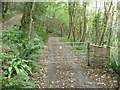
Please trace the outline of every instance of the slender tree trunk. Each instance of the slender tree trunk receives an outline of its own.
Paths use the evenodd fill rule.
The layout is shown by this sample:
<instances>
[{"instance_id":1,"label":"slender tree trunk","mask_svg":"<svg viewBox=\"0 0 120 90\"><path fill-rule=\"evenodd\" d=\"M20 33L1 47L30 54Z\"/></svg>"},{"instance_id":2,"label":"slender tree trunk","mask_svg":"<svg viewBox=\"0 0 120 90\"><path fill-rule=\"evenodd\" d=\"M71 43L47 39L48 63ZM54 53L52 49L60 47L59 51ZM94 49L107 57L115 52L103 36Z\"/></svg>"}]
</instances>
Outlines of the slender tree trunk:
<instances>
[{"instance_id":1,"label":"slender tree trunk","mask_svg":"<svg viewBox=\"0 0 120 90\"><path fill-rule=\"evenodd\" d=\"M84 7L84 27L81 39L80 41L83 42L81 41L85 41L86 33L86 28L87 30L86 25L86 6L87 6L86 2L83 3Z\"/></svg>"},{"instance_id":2,"label":"slender tree trunk","mask_svg":"<svg viewBox=\"0 0 120 90\"><path fill-rule=\"evenodd\" d=\"M0 2L2 3L2 18L4 18L4 2Z\"/></svg>"},{"instance_id":3,"label":"slender tree trunk","mask_svg":"<svg viewBox=\"0 0 120 90\"><path fill-rule=\"evenodd\" d=\"M61 31L61 38L63 35L63 30L62 26L60 27Z\"/></svg>"},{"instance_id":4,"label":"slender tree trunk","mask_svg":"<svg viewBox=\"0 0 120 90\"><path fill-rule=\"evenodd\" d=\"M31 18L29 30L28 36L28 40L30 40L31 33L32 27L33 18L32 17L33 11L35 4L35 0L32 5L32 8L30 14L30 18Z\"/></svg>"},{"instance_id":5,"label":"slender tree trunk","mask_svg":"<svg viewBox=\"0 0 120 90\"><path fill-rule=\"evenodd\" d=\"M100 41L99 42L99 46L104 45L104 39L105 33L107 29L107 26L109 18L109 14L112 6L112 2L111 2L108 10L107 12L105 1L104 3L105 12L104 19L104 24L103 31L101 35Z\"/></svg>"},{"instance_id":6,"label":"slender tree trunk","mask_svg":"<svg viewBox=\"0 0 120 90\"><path fill-rule=\"evenodd\" d=\"M108 48L108 63L110 63L110 59L111 51L110 53L111 47L111 42L112 30L113 26L112 28L113 24L113 22L114 10L113 10L111 18L111 21L109 30L108 34L109 32L108 42L108 46L107 44Z\"/></svg>"},{"instance_id":7,"label":"slender tree trunk","mask_svg":"<svg viewBox=\"0 0 120 90\"><path fill-rule=\"evenodd\" d=\"M2 13L3 15L4 11L5 2L2 2Z\"/></svg>"},{"instance_id":8,"label":"slender tree trunk","mask_svg":"<svg viewBox=\"0 0 120 90\"><path fill-rule=\"evenodd\" d=\"M95 46L97 44L98 38L98 22L96 20L95 25L96 25L95 28L95 38L96 36L95 41ZM96 3L96 11L95 15L97 15L97 0Z\"/></svg>"},{"instance_id":9,"label":"slender tree trunk","mask_svg":"<svg viewBox=\"0 0 120 90\"><path fill-rule=\"evenodd\" d=\"M33 3L31 2L26 2L24 6L24 10L22 20L21 18L21 23L20 30L24 31L23 32L22 37L28 38L29 40L28 34L30 29L31 19L32 21L31 16L31 12L33 5Z\"/></svg>"},{"instance_id":10,"label":"slender tree trunk","mask_svg":"<svg viewBox=\"0 0 120 90\"><path fill-rule=\"evenodd\" d=\"M69 31L68 38L70 38L72 30L72 12L71 8L72 6L70 5L73 5L69 2L68 6L69 4L68 8L69 14Z\"/></svg>"},{"instance_id":11,"label":"slender tree trunk","mask_svg":"<svg viewBox=\"0 0 120 90\"><path fill-rule=\"evenodd\" d=\"M81 36L82 32L82 22L79 22L79 38ZM79 19L79 21L80 21L80 20ZM79 40L80 42L80 39Z\"/></svg>"},{"instance_id":12,"label":"slender tree trunk","mask_svg":"<svg viewBox=\"0 0 120 90\"><path fill-rule=\"evenodd\" d=\"M112 30L113 22L114 10L113 10L111 18L111 19L110 23L111 21L110 25L109 34L108 41L108 45L106 46L110 47L111 45L111 40Z\"/></svg>"},{"instance_id":13,"label":"slender tree trunk","mask_svg":"<svg viewBox=\"0 0 120 90\"><path fill-rule=\"evenodd\" d=\"M73 33L72 31L73 37L73 41L76 41L75 34L75 25L73 25Z\"/></svg>"},{"instance_id":14,"label":"slender tree trunk","mask_svg":"<svg viewBox=\"0 0 120 90\"><path fill-rule=\"evenodd\" d=\"M75 17L74 11L75 7L75 2L73 3L69 2L69 33L68 37L69 39L72 35L72 37L75 42L75 36L74 23L74 18L75 20L74 16Z\"/></svg>"},{"instance_id":15,"label":"slender tree trunk","mask_svg":"<svg viewBox=\"0 0 120 90\"><path fill-rule=\"evenodd\" d=\"M73 41L76 41L75 33L76 29L76 21L75 8L75 4L77 3L73 3L73 8L72 13L73 13L72 17L73 17L72 25L72 29Z\"/></svg>"}]
</instances>

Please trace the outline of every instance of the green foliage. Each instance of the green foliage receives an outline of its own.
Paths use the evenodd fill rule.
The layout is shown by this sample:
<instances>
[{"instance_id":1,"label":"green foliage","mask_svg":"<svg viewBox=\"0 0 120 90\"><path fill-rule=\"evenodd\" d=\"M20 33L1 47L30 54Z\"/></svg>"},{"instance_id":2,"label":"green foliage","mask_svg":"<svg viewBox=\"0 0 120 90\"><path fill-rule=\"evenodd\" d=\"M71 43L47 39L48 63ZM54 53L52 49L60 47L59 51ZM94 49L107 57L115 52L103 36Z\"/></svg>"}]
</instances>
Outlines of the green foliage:
<instances>
[{"instance_id":1,"label":"green foliage","mask_svg":"<svg viewBox=\"0 0 120 90\"><path fill-rule=\"evenodd\" d=\"M29 87L35 87L34 83L30 81L32 80L29 75L32 75L32 69L26 62L26 60L22 60L21 58L13 58L12 60L7 62L3 61L3 63L7 63L2 65L4 65L3 68L4 73L3 74L3 86L6 87L15 88L24 87L24 86L28 88ZM31 62L29 61L27 60L27 62ZM4 57L3 55L2 57Z\"/></svg>"},{"instance_id":2,"label":"green foliage","mask_svg":"<svg viewBox=\"0 0 120 90\"><path fill-rule=\"evenodd\" d=\"M100 12L96 13L98 14L94 13L96 14L92 16L94 17L91 18L92 30L92 34L91 32L92 36L93 37L89 37L93 39L92 43L97 44L99 36L100 32L101 34L101 29L103 28L102 21L103 20L102 17L102 13Z\"/></svg>"},{"instance_id":3,"label":"green foliage","mask_svg":"<svg viewBox=\"0 0 120 90\"><path fill-rule=\"evenodd\" d=\"M9 9L7 12L2 14L4 17L2 20L2 22L4 22L9 19L13 16L17 14L17 11L12 11L12 13Z\"/></svg>"},{"instance_id":4,"label":"green foliage","mask_svg":"<svg viewBox=\"0 0 120 90\"><path fill-rule=\"evenodd\" d=\"M100 12L96 14L95 15L92 20L94 21L92 21L93 27L93 28L97 27L97 29L100 25L101 26L102 19L101 16L101 12Z\"/></svg>"},{"instance_id":5,"label":"green foliage","mask_svg":"<svg viewBox=\"0 0 120 90\"><path fill-rule=\"evenodd\" d=\"M116 73L120 73L120 66L118 62L114 56L112 56L112 60L110 61L109 68L111 69Z\"/></svg>"},{"instance_id":6,"label":"green foliage","mask_svg":"<svg viewBox=\"0 0 120 90\"><path fill-rule=\"evenodd\" d=\"M41 37L42 40L40 40L44 42L48 40L48 35L45 29L44 28L37 25L34 25L34 29L36 30L37 34L37 36Z\"/></svg>"},{"instance_id":7,"label":"green foliage","mask_svg":"<svg viewBox=\"0 0 120 90\"><path fill-rule=\"evenodd\" d=\"M13 15L17 13L17 11L14 11L12 12L8 10L6 13L4 13L5 16L9 16Z\"/></svg>"},{"instance_id":8,"label":"green foliage","mask_svg":"<svg viewBox=\"0 0 120 90\"><path fill-rule=\"evenodd\" d=\"M40 7L41 7L44 11L43 12L45 13L40 14L38 13L34 15L35 19L39 21L40 22L36 22L35 20L35 25L39 26L37 27L40 28L40 26L43 26L44 28L47 32L48 33L52 33L52 35L59 36L60 36L61 32L61 26L64 30L64 33L62 34L66 34L68 31L67 32L68 28L68 24L69 18L68 14L67 7L66 3L47 3L43 4L43 7L39 6ZM45 9L45 11L44 8L45 7L48 7L46 8ZM38 12L40 11L39 9ZM47 5L49 6L46 6Z\"/></svg>"},{"instance_id":9,"label":"green foliage","mask_svg":"<svg viewBox=\"0 0 120 90\"><path fill-rule=\"evenodd\" d=\"M78 53L86 53L87 47L86 46L87 46L87 43L75 43L73 44L71 43L71 46L80 46L80 47L75 47L76 50L83 50L83 51L79 51ZM73 39L70 38L69 40L67 37L63 37L61 39L62 42L75 42ZM83 54L86 55L86 54ZM78 42L76 41L76 42Z\"/></svg>"},{"instance_id":10,"label":"green foliage","mask_svg":"<svg viewBox=\"0 0 120 90\"><path fill-rule=\"evenodd\" d=\"M4 73L3 74L3 87L17 88L26 87L35 87L33 75L33 72L36 72L38 67L36 60L37 60L40 53L41 49L43 46L41 43L43 42L41 38L39 37L40 36L36 37L33 35L35 37L31 37L31 40L29 41L21 36L23 32L20 31L14 28L12 28L4 30L2 36L3 34L2 40L3 38L3 49L1 54L0 52L0 60L2 61L3 65L2 64L2 69ZM39 67L39 68L43 68L41 67Z\"/></svg>"},{"instance_id":11,"label":"green foliage","mask_svg":"<svg viewBox=\"0 0 120 90\"><path fill-rule=\"evenodd\" d=\"M120 76L120 64L118 63L118 59L117 61L115 56L112 56L110 63L108 66L108 70L112 70L110 71L114 72Z\"/></svg>"},{"instance_id":12,"label":"green foliage","mask_svg":"<svg viewBox=\"0 0 120 90\"><path fill-rule=\"evenodd\" d=\"M9 50L11 50L10 47L7 46L3 52L1 53L0 58L2 61L2 69L4 73L3 74L3 87L8 87L12 88L13 87L17 88L20 87L24 87L22 86L27 87L27 86L29 87L34 85L34 83L32 84L31 82L32 78L29 77L32 76L32 71L33 67L30 66L33 66L33 61L29 60L25 60L21 58L18 58L20 57L14 55L13 53L15 52L13 51L10 52ZM27 83L31 83L31 84L27 84Z\"/></svg>"},{"instance_id":13,"label":"green foliage","mask_svg":"<svg viewBox=\"0 0 120 90\"><path fill-rule=\"evenodd\" d=\"M74 42L74 40L70 38L68 39L67 37L63 37L62 36L61 41L66 42Z\"/></svg>"},{"instance_id":14,"label":"green foliage","mask_svg":"<svg viewBox=\"0 0 120 90\"><path fill-rule=\"evenodd\" d=\"M16 43L20 42L22 33L23 32L15 28L7 28L9 29L5 29L2 34L3 42L4 43L10 43L8 44Z\"/></svg>"},{"instance_id":15,"label":"green foliage","mask_svg":"<svg viewBox=\"0 0 120 90\"><path fill-rule=\"evenodd\" d=\"M17 45L18 50L19 54L20 57L28 60L34 60L40 52L40 49L44 46L40 43L41 39L35 38L34 39L30 39L32 40L28 42L23 39L22 42Z\"/></svg>"},{"instance_id":16,"label":"green foliage","mask_svg":"<svg viewBox=\"0 0 120 90\"><path fill-rule=\"evenodd\" d=\"M45 3L41 2L40 3L36 3L36 6L37 8L35 8L35 11L33 13L35 13L33 14L33 18L34 18L33 25L32 28L34 32L31 33L34 33L34 35L36 34L36 36L41 38L41 41L45 42L45 41L47 41L48 38L48 35L46 31L46 29L45 29L46 27L44 27L43 25L40 24L42 23L42 18L41 18L42 16L46 11L47 8L46 8L49 3L47 3L45 4ZM39 9L39 8L42 8L42 9ZM36 32L35 34L34 32ZM40 7L38 8L38 7Z\"/></svg>"},{"instance_id":17,"label":"green foliage","mask_svg":"<svg viewBox=\"0 0 120 90\"><path fill-rule=\"evenodd\" d=\"M14 88L31 88L35 87L35 85L33 81L34 80L32 80L27 76L23 74L19 73L20 74L15 75L15 77L11 78L7 79L9 78L5 78L3 82L3 85L5 85L5 87Z\"/></svg>"},{"instance_id":18,"label":"green foliage","mask_svg":"<svg viewBox=\"0 0 120 90\"><path fill-rule=\"evenodd\" d=\"M112 29L111 43L114 47L118 43L117 36L117 32L116 27L114 24L116 24L116 16L111 17L112 13L112 10L106 18L107 20L108 18L108 22L105 21L105 12L100 9L99 9L97 13L97 9L95 10L91 10L91 11L87 9L91 3L83 2L85 3L80 4L73 2L71 2L71 6L67 5L66 3L60 2L52 3L54 2L45 3L47 2L42 2L38 3L35 3L35 7L34 8L32 18L33 16L32 29L30 39L29 41L28 38L28 31L30 30L19 30L14 28L10 28L3 31L2 39L3 43L2 48L2 53L0 53L0 59L3 63L2 69L4 73L3 74L3 87L15 87L13 88L22 87L35 87L32 73L36 71L38 66L36 60L37 60L43 46L41 43L46 42L48 38L48 34L51 34L56 36L60 36L60 35L64 36L68 35L70 26L71 23L73 24L71 30L74 28L75 38L77 43L78 41L79 42L84 34L83 33L85 29L85 23L86 23L85 41L89 39L92 44L98 44L100 38L104 30L106 29L103 41L107 41L109 32L109 24L111 23L110 18L113 18L113 22L114 27ZM120 70L120 65L118 62L118 55L115 53L118 51L114 51L114 48L111 52L110 64L108 66L109 69L119 74ZM15 7L17 8L13 9L9 8L7 12L7 13L2 14L6 17L3 20L9 19L12 16L24 10L23 7L24 7L23 3L14 3L12 8ZM75 42L72 38L68 39L67 37L60 39L64 42ZM86 44L70 44L73 46L86 46ZM81 50L86 50L86 48L84 47L77 48L74 49ZM24 25L28 28L29 28L29 24L23 22L23 26ZM72 18L71 22L70 21L70 15ZM72 30L71 33L70 31L72 37L73 32ZM26 10L26 14L28 10ZM28 17L30 19L29 14ZM85 20L86 22L84 22L84 18Z\"/></svg>"},{"instance_id":19,"label":"green foliage","mask_svg":"<svg viewBox=\"0 0 120 90\"><path fill-rule=\"evenodd\" d=\"M120 72L120 64L118 60L118 54L115 52L117 52L117 48L112 48L110 59L110 62L108 66L108 70L110 70L118 74L119 76Z\"/></svg>"}]
</instances>

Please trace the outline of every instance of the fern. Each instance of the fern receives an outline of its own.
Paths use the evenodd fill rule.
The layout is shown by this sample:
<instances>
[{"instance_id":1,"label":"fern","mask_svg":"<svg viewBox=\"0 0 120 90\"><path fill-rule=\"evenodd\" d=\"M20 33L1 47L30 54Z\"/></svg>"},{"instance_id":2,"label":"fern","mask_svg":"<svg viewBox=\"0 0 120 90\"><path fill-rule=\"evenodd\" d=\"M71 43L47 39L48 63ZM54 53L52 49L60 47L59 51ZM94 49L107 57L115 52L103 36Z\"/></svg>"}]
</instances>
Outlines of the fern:
<instances>
[{"instance_id":1,"label":"fern","mask_svg":"<svg viewBox=\"0 0 120 90\"><path fill-rule=\"evenodd\" d=\"M3 35L2 40L3 38L3 50L1 54L0 52L0 61L2 61L3 65L2 64L2 69L4 73L2 74L3 76L3 87L16 88L26 88L24 87L30 88L35 87L33 71L34 72L39 70L36 68L42 68L42 66L38 66L37 63L37 59L39 55L41 50L43 47L43 42L41 38L42 37L36 36L34 37L32 36L31 40L28 42L26 38L22 38L21 36L22 32L16 29L12 28L11 28L3 31Z\"/></svg>"},{"instance_id":2,"label":"fern","mask_svg":"<svg viewBox=\"0 0 120 90\"><path fill-rule=\"evenodd\" d=\"M31 79L31 78L26 75L22 73L20 73L15 76L15 77L8 79L8 83L6 85L6 82L2 82L5 83L5 87L16 88L31 88L35 87L34 81L32 80ZM7 80L6 79L6 81L7 81Z\"/></svg>"}]
</instances>

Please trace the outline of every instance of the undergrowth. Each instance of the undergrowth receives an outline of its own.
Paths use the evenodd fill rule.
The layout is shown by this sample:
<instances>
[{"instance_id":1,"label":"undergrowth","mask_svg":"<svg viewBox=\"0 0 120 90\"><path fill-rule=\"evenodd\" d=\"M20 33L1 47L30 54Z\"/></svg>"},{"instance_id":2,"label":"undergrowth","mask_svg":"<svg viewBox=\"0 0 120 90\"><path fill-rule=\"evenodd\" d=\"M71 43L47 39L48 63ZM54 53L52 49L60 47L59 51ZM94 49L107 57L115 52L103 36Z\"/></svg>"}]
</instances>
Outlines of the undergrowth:
<instances>
[{"instance_id":1,"label":"undergrowth","mask_svg":"<svg viewBox=\"0 0 120 90\"><path fill-rule=\"evenodd\" d=\"M2 79L2 84L3 88L34 88L35 86L34 80L35 81L34 73L38 71L38 69L42 68L43 67L37 64L38 56L40 55L41 49L43 46L43 37L38 36L35 32L33 33L37 35L32 35L31 40L29 41L25 38L22 37L22 34L23 32L17 29L13 28L11 28L3 30L2 39L3 44L2 45L2 53L0 53L0 61L2 61Z\"/></svg>"},{"instance_id":2,"label":"undergrowth","mask_svg":"<svg viewBox=\"0 0 120 90\"><path fill-rule=\"evenodd\" d=\"M119 76L120 78L120 66L118 58L118 52L117 54L118 50L117 47L115 48L111 48L111 52L110 50L111 54L110 57L110 61L108 65L108 70L112 72L117 73Z\"/></svg>"}]
</instances>

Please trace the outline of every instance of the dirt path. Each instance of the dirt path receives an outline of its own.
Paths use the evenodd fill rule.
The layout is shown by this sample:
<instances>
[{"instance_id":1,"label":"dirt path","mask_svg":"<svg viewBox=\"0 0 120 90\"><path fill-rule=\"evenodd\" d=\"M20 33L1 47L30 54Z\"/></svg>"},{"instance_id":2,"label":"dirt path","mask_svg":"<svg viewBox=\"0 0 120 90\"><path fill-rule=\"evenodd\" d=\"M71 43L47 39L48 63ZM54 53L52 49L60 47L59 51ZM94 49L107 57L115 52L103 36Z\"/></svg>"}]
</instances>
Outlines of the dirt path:
<instances>
[{"instance_id":1,"label":"dirt path","mask_svg":"<svg viewBox=\"0 0 120 90\"><path fill-rule=\"evenodd\" d=\"M7 21L3 23L0 24L0 31L1 31L6 28L10 27L14 25L19 21L20 21L21 17L22 19L22 14L19 14L13 17Z\"/></svg>"},{"instance_id":2,"label":"dirt path","mask_svg":"<svg viewBox=\"0 0 120 90\"><path fill-rule=\"evenodd\" d=\"M51 63L46 64L46 65L45 69L46 67L45 79L44 77L43 81L42 85L41 85L37 87L52 88L73 88L71 87L80 88L100 88L99 86L92 82L85 76L84 76L83 72L84 74L84 68L80 67L79 66L79 65L74 62L61 63L64 61L60 61L60 63ZM52 62L55 62L61 58L62 60L62 58L67 59L74 57L75 55L73 52L72 56L70 51L69 53L68 50L69 48L64 49L62 48L53 48L57 46L58 47L64 47L64 45L62 44L48 44L49 49L50 49L48 54L44 53L47 50L43 51L43 56L42 58L47 59L50 63L51 61L52 59ZM48 42L51 43L60 43L60 38L58 37L50 37ZM51 55L53 54L57 56L58 57L52 56L54 57L46 57L44 56ZM81 60L82 61L78 61L76 62L82 63L86 63L85 61ZM65 54L69 54L70 56L65 56Z\"/></svg>"}]
</instances>

